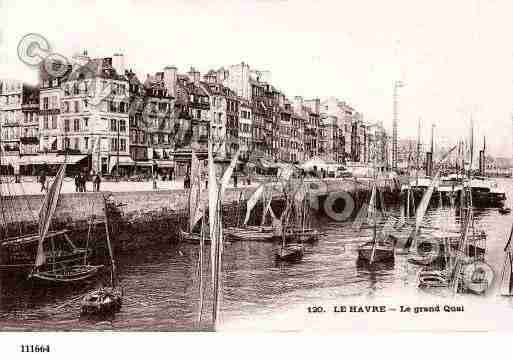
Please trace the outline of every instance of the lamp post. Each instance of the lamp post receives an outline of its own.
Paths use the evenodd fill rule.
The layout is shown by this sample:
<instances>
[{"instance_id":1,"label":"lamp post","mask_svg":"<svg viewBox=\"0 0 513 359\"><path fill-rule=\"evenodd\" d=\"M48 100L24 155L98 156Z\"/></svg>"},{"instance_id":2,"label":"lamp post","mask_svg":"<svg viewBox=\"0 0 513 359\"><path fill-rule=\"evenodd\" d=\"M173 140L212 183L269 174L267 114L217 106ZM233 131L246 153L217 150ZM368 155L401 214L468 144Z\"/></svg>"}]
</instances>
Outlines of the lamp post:
<instances>
[{"instance_id":1,"label":"lamp post","mask_svg":"<svg viewBox=\"0 0 513 359\"><path fill-rule=\"evenodd\" d=\"M393 128L392 151L392 166L394 170L397 170L398 162L398 90L400 87L404 87L404 83L400 81L395 81L394 85L393 94Z\"/></svg>"}]
</instances>

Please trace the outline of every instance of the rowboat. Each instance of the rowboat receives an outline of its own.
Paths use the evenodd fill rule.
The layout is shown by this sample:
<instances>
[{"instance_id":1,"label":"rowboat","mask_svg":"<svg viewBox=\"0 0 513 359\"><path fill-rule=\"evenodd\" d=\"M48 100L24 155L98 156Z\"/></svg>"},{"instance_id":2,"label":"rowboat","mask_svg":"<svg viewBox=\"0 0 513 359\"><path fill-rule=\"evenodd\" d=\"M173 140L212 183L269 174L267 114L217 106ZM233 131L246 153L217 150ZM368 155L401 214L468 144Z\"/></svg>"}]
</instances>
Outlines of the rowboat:
<instances>
[{"instance_id":1,"label":"rowboat","mask_svg":"<svg viewBox=\"0 0 513 359\"><path fill-rule=\"evenodd\" d=\"M34 272L29 275L29 278L41 280L49 282L60 283L68 283L77 282L92 278L97 275L100 269L103 268L103 265L76 265L72 266L65 266L58 269L46 271L40 271Z\"/></svg>"},{"instance_id":2,"label":"rowboat","mask_svg":"<svg viewBox=\"0 0 513 359\"><path fill-rule=\"evenodd\" d=\"M280 246L275 252L275 256L277 260L284 261L294 262L299 260L303 257L304 253L304 247L300 244L287 244L284 246Z\"/></svg>"},{"instance_id":3,"label":"rowboat","mask_svg":"<svg viewBox=\"0 0 513 359\"><path fill-rule=\"evenodd\" d=\"M376 243L372 241L359 246L358 251L358 259L371 263L376 262L386 262L384 261L393 262L394 260L394 249L393 245Z\"/></svg>"},{"instance_id":4,"label":"rowboat","mask_svg":"<svg viewBox=\"0 0 513 359\"><path fill-rule=\"evenodd\" d=\"M101 315L102 314L108 314L116 312L120 310L122 303L122 295L121 291L117 288L107 287L102 287L104 288L97 289L89 293L82 299L81 304L81 308L82 314L90 315L91 314Z\"/></svg>"}]
</instances>

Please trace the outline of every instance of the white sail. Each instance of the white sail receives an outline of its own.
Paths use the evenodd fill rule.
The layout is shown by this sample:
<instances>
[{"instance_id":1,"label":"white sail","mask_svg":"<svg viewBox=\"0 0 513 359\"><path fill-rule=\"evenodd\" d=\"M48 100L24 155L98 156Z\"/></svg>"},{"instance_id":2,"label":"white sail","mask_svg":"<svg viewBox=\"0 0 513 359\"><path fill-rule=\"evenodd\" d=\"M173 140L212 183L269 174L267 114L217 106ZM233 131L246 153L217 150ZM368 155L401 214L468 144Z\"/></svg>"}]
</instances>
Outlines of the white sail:
<instances>
[{"instance_id":1,"label":"white sail","mask_svg":"<svg viewBox=\"0 0 513 359\"><path fill-rule=\"evenodd\" d=\"M420 203L415 213L416 221L415 228L413 234L414 240L417 235L423 220L429 204L431 198L435 187L438 187L440 175L440 167L436 173L435 177L431 181L430 185L424 193ZM450 153L456 148L456 146L451 149L448 152L442 159L441 162L445 161Z\"/></svg>"},{"instance_id":2,"label":"white sail","mask_svg":"<svg viewBox=\"0 0 513 359\"><path fill-rule=\"evenodd\" d=\"M246 214L244 222L244 225L247 225L248 222L252 211L255 206L258 202L264 191L265 185L266 184L261 184L256 190L247 201L247 207Z\"/></svg>"},{"instance_id":3,"label":"white sail","mask_svg":"<svg viewBox=\"0 0 513 359\"><path fill-rule=\"evenodd\" d=\"M237 162L240 154L240 148L233 157L228 168L225 171L222 177L221 182L221 187L220 191L221 197L221 199L224 195L225 190L231 178Z\"/></svg>"},{"instance_id":4,"label":"white sail","mask_svg":"<svg viewBox=\"0 0 513 359\"><path fill-rule=\"evenodd\" d=\"M35 265L36 268L44 264L46 260L43 248L43 243L50 226L51 220L55 212L61 189L66 167L66 163L63 163L60 168L53 182L45 196L39 215L39 239Z\"/></svg>"},{"instance_id":5,"label":"white sail","mask_svg":"<svg viewBox=\"0 0 513 359\"><path fill-rule=\"evenodd\" d=\"M194 151L192 151L191 156L191 167L190 176L191 184L189 196L189 231L192 232L195 226L201 218L203 213L203 204L201 198L201 165Z\"/></svg>"},{"instance_id":6,"label":"white sail","mask_svg":"<svg viewBox=\"0 0 513 359\"><path fill-rule=\"evenodd\" d=\"M374 211L376 210L375 206L376 198L376 186L374 183L371 192L371 196L369 202L369 204L367 210L367 217L368 223L371 223L373 221Z\"/></svg>"}]
</instances>

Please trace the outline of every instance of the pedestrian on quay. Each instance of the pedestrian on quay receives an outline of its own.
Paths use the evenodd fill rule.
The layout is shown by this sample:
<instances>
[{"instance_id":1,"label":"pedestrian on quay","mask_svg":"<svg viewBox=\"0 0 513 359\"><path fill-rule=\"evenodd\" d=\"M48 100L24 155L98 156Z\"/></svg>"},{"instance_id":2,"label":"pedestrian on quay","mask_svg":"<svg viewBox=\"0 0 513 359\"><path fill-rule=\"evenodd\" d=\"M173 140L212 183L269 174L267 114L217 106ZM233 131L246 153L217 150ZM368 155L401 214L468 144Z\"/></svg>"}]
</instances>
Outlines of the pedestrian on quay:
<instances>
[{"instance_id":1,"label":"pedestrian on quay","mask_svg":"<svg viewBox=\"0 0 513 359\"><path fill-rule=\"evenodd\" d=\"M101 177L99 173L97 173L94 179L94 185L93 183L96 192L100 192Z\"/></svg>"},{"instance_id":2,"label":"pedestrian on quay","mask_svg":"<svg viewBox=\"0 0 513 359\"><path fill-rule=\"evenodd\" d=\"M39 178L39 181L41 185L41 192L44 192L46 189L46 175L44 171L42 171Z\"/></svg>"},{"instance_id":3,"label":"pedestrian on quay","mask_svg":"<svg viewBox=\"0 0 513 359\"><path fill-rule=\"evenodd\" d=\"M188 173L186 173L184 177L184 188L186 189L190 188L190 177Z\"/></svg>"},{"instance_id":4,"label":"pedestrian on quay","mask_svg":"<svg viewBox=\"0 0 513 359\"><path fill-rule=\"evenodd\" d=\"M80 188L80 192L86 192L86 183L87 177L86 179L86 174L82 172L80 175L80 183L79 181Z\"/></svg>"},{"instance_id":5,"label":"pedestrian on quay","mask_svg":"<svg viewBox=\"0 0 513 359\"><path fill-rule=\"evenodd\" d=\"M74 178L75 186L76 193L77 192L81 191L80 190L80 178L79 174L76 174Z\"/></svg>"}]
</instances>

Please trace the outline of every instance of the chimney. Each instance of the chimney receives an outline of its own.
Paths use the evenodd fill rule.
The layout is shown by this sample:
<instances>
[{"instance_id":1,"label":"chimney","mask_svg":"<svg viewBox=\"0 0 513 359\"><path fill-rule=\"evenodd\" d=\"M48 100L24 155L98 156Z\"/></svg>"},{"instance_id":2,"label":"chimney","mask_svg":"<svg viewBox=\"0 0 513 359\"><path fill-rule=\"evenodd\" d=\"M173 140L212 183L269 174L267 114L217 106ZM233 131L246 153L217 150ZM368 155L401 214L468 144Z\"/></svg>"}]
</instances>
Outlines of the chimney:
<instances>
[{"instance_id":1,"label":"chimney","mask_svg":"<svg viewBox=\"0 0 513 359\"><path fill-rule=\"evenodd\" d=\"M303 99L301 96L295 96L293 102L293 108L295 113L299 115L302 115Z\"/></svg>"},{"instance_id":2,"label":"chimney","mask_svg":"<svg viewBox=\"0 0 513 359\"><path fill-rule=\"evenodd\" d=\"M200 72L198 71L193 67L191 67L189 72L188 73L189 79L194 82L195 85L198 86L200 82Z\"/></svg>"},{"instance_id":3,"label":"chimney","mask_svg":"<svg viewBox=\"0 0 513 359\"><path fill-rule=\"evenodd\" d=\"M168 66L164 68L164 83L169 95L173 97L176 97L176 93L177 73L177 68L173 66Z\"/></svg>"},{"instance_id":4,"label":"chimney","mask_svg":"<svg viewBox=\"0 0 513 359\"><path fill-rule=\"evenodd\" d=\"M114 68L118 75L123 76L125 75L125 68L124 55L119 53L115 54L114 53L112 60L112 67Z\"/></svg>"}]
</instances>

